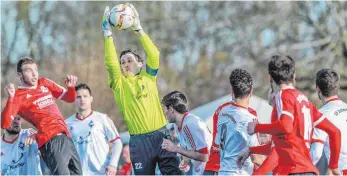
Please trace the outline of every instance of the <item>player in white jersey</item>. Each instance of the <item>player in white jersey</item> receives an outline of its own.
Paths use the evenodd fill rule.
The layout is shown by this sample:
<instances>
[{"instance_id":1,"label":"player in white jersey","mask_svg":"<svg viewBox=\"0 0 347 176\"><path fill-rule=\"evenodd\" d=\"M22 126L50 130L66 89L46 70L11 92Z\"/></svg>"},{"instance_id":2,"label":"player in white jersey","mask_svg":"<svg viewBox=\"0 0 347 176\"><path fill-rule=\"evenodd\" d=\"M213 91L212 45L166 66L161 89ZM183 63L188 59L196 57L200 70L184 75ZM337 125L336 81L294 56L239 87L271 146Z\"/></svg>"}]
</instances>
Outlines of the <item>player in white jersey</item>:
<instances>
[{"instance_id":1,"label":"player in white jersey","mask_svg":"<svg viewBox=\"0 0 347 176\"><path fill-rule=\"evenodd\" d=\"M21 117L17 116L13 119L11 126L5 130L2 137L1 148L1 175L42 175L40 164L40 160L38 152L38 147L37 143L33 143L29 145L26 145L28 136L35 134L35 131L32 129L21 129Z\"/></svg>"},{"instance_id":2,"label":"player in white jersey","mask_svg":"<svg viewBox=\"0 0 347 176\"><path fill-rule=\"evenodd\" d=\"M347 104L338 98L339 81L339 77L338 73L331 69L323 69L318 71L316 75L316 90L319 97L322 101L324 105L318 110L323 114L340 130L341 134L341 148L338 169L343 172L343 175L347 175ZM313 136L313 143L311 146L311 157L314 164L317 164L322 155L323 149L327 159L329 160L330 156L330 151L328 135L327 133L319 129L315 128Z\"/></svg>"},{"instance_id":3,"label":"player in white jersey","mask_svg":"<svg viewBox=\"0 0 347 176\"><path fill-rule=\"evenodd\" d=\"M251 146L255 146L259 145L257 134L250 136L247 132L247 123L257 121L256 112L252 109L248 107L250 98L252 94L252 79L249 73L245 70L240 69L236 69L232 71L229 79L232 89L232 94L234 101L230 104L222 108L219 113L217 125L217 129L216 142L220 147L220 168L218 174L221 175L248 175L252 173L254 165L251 161L258 160L260 156L256 155L251 156L251 159L247 159L243 164L242 168L239 168L237 162L238 155L246 149Z\"/></svg>"},{"instance_id":4,"label":"player in white jersey","mask_svg":"<svg viewBox=\"0 0 347 176\"><path fill-rule=\"evenodd\" d=\"M180 142L180 146L175 145L171 140L164 139L162 146L162 148L170 152L175 152L180 154L186 157L191 159L193 167L192 175L202 175L209 155L209 150L211 146L212 140L212 136L208 128L204 122L198 117L188 112L188 101L185 95L181 92L177 91L173 91L164 96L162 101L164 113L169 123L175 123L178 128L178 135ZM182 164L183 160L182 159L180 166L184 167L185 164Z\"/></svg>"},{"instance_id":5,"label":"player in white jersey","mask_svg":"<svg viewBox=\"0 0 347 176\"><path fill-rule=\"evenodd\" d=\"M122 143L119 135L111 119L105 114L98 112L92 110L91 106L93 99L90 88L85 84L82 83L76 86L76 99L77 113L69 117L66 121L68 128L70 132L81 162L83 173L85 175L99 175L103 174L110 175L115 175L117 171L118 163L122 148Z\"/></svg>"}]
</instances>

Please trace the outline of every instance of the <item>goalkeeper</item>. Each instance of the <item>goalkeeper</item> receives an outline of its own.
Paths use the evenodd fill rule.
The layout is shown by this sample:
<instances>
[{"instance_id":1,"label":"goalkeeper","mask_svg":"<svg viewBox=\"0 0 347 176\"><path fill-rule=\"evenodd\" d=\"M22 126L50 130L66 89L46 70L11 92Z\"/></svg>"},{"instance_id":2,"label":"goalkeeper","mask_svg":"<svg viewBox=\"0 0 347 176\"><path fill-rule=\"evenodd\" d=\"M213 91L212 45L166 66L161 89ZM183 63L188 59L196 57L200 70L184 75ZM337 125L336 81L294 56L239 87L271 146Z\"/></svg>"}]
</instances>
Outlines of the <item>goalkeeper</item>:
<instances>
[{"instance_id":1,"label":"goalkeeper","mask_svg":"<svg viewBox=\"0 0 347 176\"><path fill-rule=\"evenodd\" d=\"M136 175L154 175L157 163L162 174L165 175L171 174L178 175L182 173L178 167L179 160L175 152L174 154L160 148L164 138L168 138L170 135L166 125L167 122L163 113L158 93L156 82L159 65L159 51L148 36L143 30L140 24L138 13L132 4L127 4L132 8L135 14L135 21L133 26L131 27L138 36L147 56L147 61L144 71L142 68L144 61L137 53L131 50L126 50L120 53L120 61L118 58L112 36L111 27L109 20L110 12L108 6L106 7L102 21L102 29L104 34L105 52L105 63L108 74L108 82L113 92L116 103L125 120L130 133L130 140L129 144L130 148L131 161Z\"/></svg>"}]
</instances>

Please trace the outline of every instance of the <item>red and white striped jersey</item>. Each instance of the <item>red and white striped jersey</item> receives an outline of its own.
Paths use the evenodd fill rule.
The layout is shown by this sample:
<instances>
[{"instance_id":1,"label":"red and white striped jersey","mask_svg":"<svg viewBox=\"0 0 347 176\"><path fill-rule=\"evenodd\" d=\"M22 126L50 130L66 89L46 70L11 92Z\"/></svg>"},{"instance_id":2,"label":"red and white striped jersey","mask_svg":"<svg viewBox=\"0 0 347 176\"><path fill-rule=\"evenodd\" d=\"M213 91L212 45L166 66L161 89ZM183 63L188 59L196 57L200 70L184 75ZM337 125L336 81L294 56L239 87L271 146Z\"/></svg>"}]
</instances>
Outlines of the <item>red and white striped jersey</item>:
<instances>
[{"instance_id":1,"label":"red and white striped jersey","mask_svg":"<svg viewBox=\"0 0 347 176\"><path fill-rule=\"evenodd\" d=\"M211 146L212 140L212 135L204 121L203 121L198 117L194 115L187 112L184 115L181 126L178 128L180 143L181 147L182 147L188 150L193 150L204 154L208 154ZM197 160L192 160L193 168L193 175L202 175L205 168L206 162L196 161Z\"/></svg>"}]
</instances>

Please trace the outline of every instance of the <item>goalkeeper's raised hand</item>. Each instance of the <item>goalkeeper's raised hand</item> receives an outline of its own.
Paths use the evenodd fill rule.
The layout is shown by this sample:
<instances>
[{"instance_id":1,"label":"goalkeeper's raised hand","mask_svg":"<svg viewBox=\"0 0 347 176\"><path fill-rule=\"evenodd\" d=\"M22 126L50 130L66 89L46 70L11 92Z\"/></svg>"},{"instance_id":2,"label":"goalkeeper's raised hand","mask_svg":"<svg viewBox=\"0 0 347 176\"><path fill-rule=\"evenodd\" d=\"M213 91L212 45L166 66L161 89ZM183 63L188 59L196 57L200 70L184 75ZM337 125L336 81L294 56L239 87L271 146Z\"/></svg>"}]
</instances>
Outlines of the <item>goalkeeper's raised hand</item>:
<instances>
[{"instance_id":1,"label":"goalkeeper's raised hand","mask_svg":"<svg viewBox=\"0 0 347 176\"><path fill-rule=\"evenodd\" d=\"M134 23L131 27L135 32L136 33L138 34L143 31L143 29L140 23L140 21L139 14L133 5L129 3L126 3L126 5L128 5L133 10L134 14Z\"/></svg>"},{"instance_id":2,"label":"goalkeeper's raised hand","mask_svg":"<svg viewBox=\"0 0 347 176\"><path fill-rule=\"evenodd\" d=\"M104 34L105 39L106 38L112 36L112 32L111 25L109 22L110 11L109 6L106 6L102 19L102 30Z\"/></svg>"}]
</instances>

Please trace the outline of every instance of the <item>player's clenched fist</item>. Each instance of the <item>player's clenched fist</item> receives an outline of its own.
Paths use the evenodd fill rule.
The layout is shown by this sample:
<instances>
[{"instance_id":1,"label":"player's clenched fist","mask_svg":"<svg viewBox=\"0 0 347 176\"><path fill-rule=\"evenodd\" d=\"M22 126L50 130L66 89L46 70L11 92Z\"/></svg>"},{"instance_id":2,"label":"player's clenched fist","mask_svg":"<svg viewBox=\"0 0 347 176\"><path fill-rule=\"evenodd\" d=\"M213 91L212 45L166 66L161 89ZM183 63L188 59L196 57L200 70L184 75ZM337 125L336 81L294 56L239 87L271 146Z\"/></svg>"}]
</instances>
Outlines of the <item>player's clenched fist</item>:
<instances>
[{"instance_id":1,"label":"player's clenched fist","mask_svg":"<svg viewBox=\"0 0 347 176\"><path fill-rule=\"evenodd\" d=\"M178 146L176 145L171 141L167 139L163 139L162 148L170 152L177 152L178 148Z\"/></svg>"},{"instance_id":2,"label":"player's clenched fist","mask_svg":"<svg viewBox=\"0 0 347 176\"><path fill-rule=\"evenodd\" d=\"M14 84L10 83L5 87L5 89L7 94L9 98L13 98L15 94L15 88Z\"/></svg>"},{"instance_id":3,"label":"player's clenched fist","mask_svg":"<svg viewBox=\"0 0 347 176\"><path fill-rule=\"evenodd\" d=\"M75 86L77 82L77 76L71 75L67 75L67 76L64 82L66 83L64 84L68 87L75 87Z\"/></svg>"},{"instance_id":4,"label":"player's clenched fist","mask_svg":"<svg viewBox=\"0 0 347 176\"><path fill-rule=\"evenodd\" d=\"M258 122L250 122L249 124L248 122L247 131L249 135L253 135L255 132L255 127L257 123Z\"/></svg>"}]
</instances>

